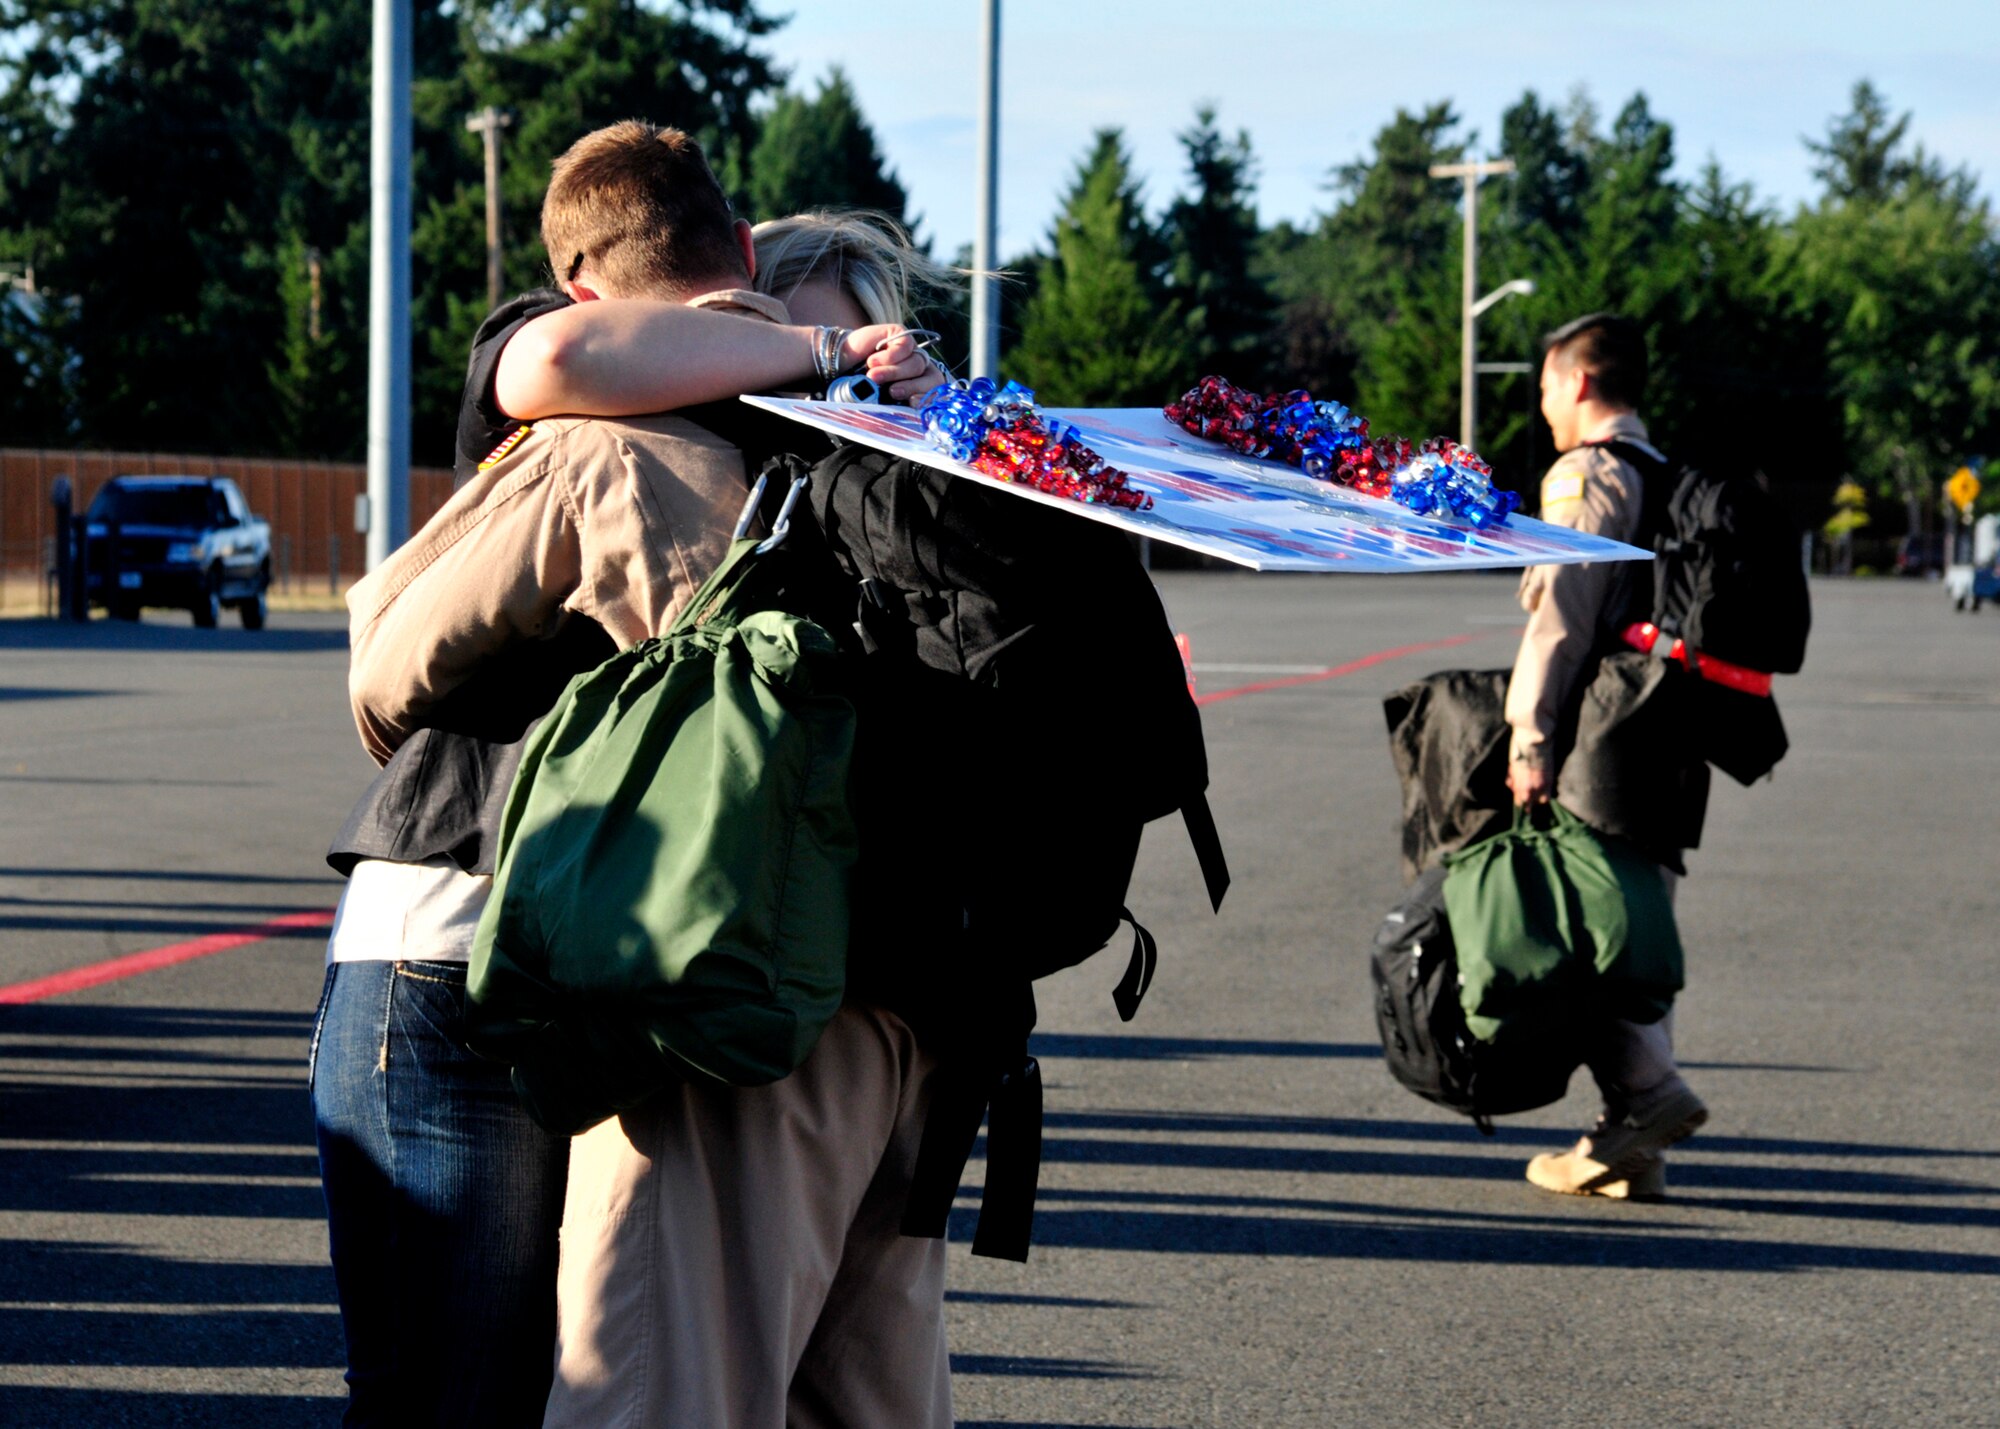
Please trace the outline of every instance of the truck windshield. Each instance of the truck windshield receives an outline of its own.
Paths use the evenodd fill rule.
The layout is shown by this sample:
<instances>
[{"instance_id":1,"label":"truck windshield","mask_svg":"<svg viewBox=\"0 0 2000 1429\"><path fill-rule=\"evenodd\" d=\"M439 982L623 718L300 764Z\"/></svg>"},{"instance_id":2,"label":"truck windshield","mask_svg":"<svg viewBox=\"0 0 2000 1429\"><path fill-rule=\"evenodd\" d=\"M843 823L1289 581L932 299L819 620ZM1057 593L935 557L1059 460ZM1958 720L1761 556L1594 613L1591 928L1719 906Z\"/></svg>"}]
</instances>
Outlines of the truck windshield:
<instances>
[{"instance_id":1,"label":"truck windshield","mask_svg":"<svg viewBox=\"0 0 2000 1429\"><path fill-rule=\"evenodd\" d=\"M211 523L216 512L212 489L205 485L126 487L111 485L103 489L92 502L88 514L90 521L109 524L205 527Z\"/></svg>"}]
</instances>

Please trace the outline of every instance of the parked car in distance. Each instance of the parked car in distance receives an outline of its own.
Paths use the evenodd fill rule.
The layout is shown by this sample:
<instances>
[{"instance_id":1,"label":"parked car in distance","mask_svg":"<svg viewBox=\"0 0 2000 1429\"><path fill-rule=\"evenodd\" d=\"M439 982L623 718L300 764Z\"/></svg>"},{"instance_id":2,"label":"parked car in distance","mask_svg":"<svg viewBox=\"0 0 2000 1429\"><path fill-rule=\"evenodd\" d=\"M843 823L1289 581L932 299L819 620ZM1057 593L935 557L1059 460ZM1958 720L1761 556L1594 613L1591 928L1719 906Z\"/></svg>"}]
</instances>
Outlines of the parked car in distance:
<instances>
[{"instance_id":1,"label":"parked car in distance","mask_svg":"<svg viewBox=\"0 0 2000 1429\"><path fill-rule=\"evenodd\" d=\"M224 606L234 606L247 630L265 626L271 570L269 524L252 516L238 488L230 479L198 476L116 476L104 485L88 509L85 529L90 603L103 606L114 619L136 619L143 606L189 609L197 626L214 627Z\"/></svg>"}]
</instances>

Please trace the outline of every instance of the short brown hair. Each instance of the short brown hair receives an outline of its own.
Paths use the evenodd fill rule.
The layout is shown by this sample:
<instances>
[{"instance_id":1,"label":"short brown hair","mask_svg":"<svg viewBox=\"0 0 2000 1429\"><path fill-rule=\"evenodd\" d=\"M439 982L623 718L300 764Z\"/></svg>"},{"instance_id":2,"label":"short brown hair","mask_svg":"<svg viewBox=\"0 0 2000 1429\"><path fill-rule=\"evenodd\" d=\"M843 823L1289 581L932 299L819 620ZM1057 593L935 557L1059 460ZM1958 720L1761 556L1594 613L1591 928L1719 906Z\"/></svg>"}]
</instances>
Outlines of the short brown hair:
<instances>
[{"instance_id":1,"label":"short brown hair","mask_svg":"<svg viewBox=\"0 0 2000 1429\"><path fill-rule=\"evenodd\" d=\"M747 285L750 276L734 234L734 214L697 141L683 131L631 119L586 134L555 160L541 215L542 238L557 280L573 280L585 268L620 295L680 298L722 279Z\"/></svg>"},{"instance_id":2,"label":"short brown hair","mask_svg":"<svg viewBox=\"0 0 2000 1429\"><path fill-rule=\"evenodd\" d=\"M1637 408L1643 398L1648 376L1648 355L1645 334L1633 320L1603 311L1579 317L1547 334L1543 340L1543 351L1566 368L1581 367L1591 375L1599 397L1613 406Z\"/></svg>"}]
</instances>

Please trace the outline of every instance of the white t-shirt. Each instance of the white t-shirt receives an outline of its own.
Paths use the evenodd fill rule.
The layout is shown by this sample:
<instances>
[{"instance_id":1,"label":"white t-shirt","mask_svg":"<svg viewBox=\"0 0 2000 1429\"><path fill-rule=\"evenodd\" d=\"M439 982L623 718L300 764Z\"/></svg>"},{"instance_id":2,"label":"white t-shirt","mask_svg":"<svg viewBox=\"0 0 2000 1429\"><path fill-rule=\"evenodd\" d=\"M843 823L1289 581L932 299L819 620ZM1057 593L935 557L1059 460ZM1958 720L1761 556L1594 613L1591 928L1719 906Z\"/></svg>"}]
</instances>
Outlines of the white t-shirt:
<instances>
[{"instance_id":1,"label":"white t-shirt","mask_svg":"<svg viewBox=\"0 0 2000 1429\"><path fill-rule=\"evenodd\" d=\"M438 857L414 864L364 858L356 864L338 905L328 944L328 962L387 960L468 961L476 928L493 884L490 876L467 874L448 858Z\"/></svg>"}]
</instances>

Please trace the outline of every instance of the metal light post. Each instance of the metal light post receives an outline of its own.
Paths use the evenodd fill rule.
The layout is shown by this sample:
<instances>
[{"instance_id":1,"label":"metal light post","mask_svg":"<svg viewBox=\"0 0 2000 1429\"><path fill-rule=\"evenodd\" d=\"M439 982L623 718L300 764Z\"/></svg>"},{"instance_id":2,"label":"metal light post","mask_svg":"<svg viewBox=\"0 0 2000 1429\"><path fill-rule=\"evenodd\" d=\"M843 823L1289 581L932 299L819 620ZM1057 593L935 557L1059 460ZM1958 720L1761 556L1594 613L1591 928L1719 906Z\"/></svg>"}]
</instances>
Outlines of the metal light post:
<instances>
[{"instance_id":1,"label":"metal light post","mask_svg":"<svg viewBox=\"0 0 2000 1429\"><path fill-rule=\"evenodd\" d=\"M513 123L511 115L488 104L479 112L466 118L465 126L468 131L480 134L483 143L487 253L488 311L499 307L503 294L503 259L501 233L500 159L499 132Z\"/></svg>"},{"instance_id":2,"label":"metal light post","mask_svg":"<svg viewBox=\"0 0 2000 1429\"><path fill-rule=\"evenodd\" d=\"M974 376L997 377L999 347L998 336L999 287L995 276L997 240L999 113L1000 0L983 0L982 86L978 137L979 165L973 259L971 335L971 371Z\"/></svg>"},{"instance_id":3,"label":"metal light post","mask_svg":"<svg viewBox=\"0 0 2000 1429\"><path fill-rule=\"evenodd\" d=\"M1464 189L1463 216L1464 228L1462 274L1461 397L1461 446L1474 450L1477 401L1474 325L1478 313L1505 294L1505 289L1495 292L1484 305L1475 301L1477 278L1477 197L1479 181L1486 176L1512 173L1516 169L1511 159L1431 166L1428 172L1432 178L1461 178Z\"/></svg>"},{"instance_id":4,"label":"metal light post","mask_svg":"<svg viewBox=\"0 0 2000 1429\"><path fill-rule=\"evenodd\" d=\"M406 540L409 533L409 475L411 368L410 304L412 0L374 0L372 46L370 292L367 566L372 571Z\"/></svg>"}]
</instances>

